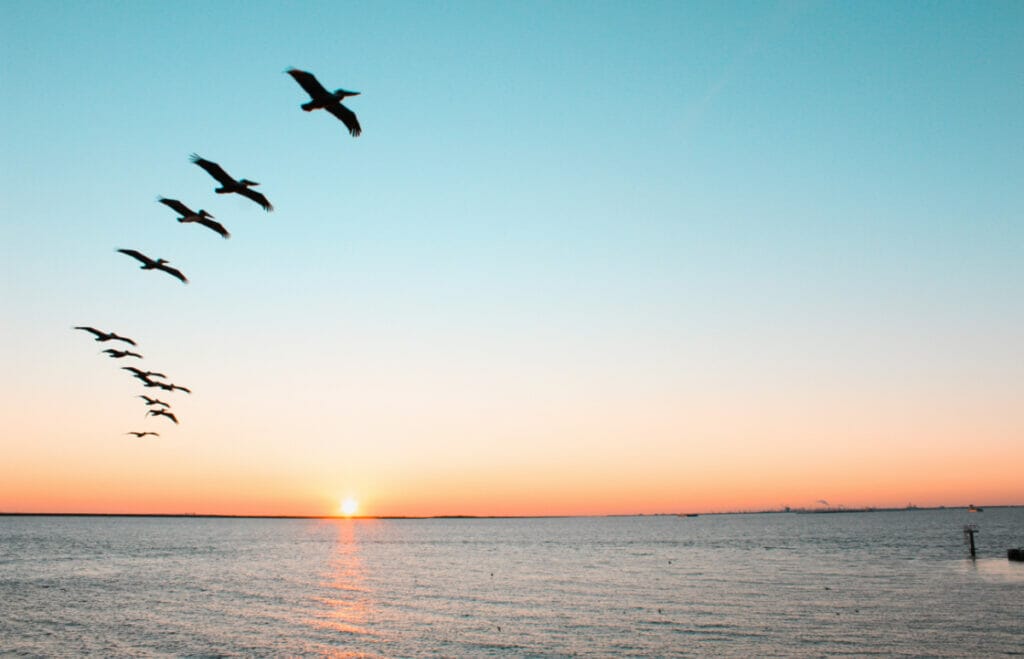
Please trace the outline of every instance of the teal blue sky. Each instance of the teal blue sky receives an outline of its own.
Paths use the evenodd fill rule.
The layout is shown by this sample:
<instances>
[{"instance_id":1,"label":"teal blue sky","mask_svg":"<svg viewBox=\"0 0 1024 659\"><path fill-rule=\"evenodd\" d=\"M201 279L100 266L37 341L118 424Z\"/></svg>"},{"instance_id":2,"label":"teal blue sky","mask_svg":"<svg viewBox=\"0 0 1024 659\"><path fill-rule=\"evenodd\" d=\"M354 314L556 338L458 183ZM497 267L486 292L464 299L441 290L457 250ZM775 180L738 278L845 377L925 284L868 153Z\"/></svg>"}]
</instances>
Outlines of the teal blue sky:
<instances>
[{"instance_id":1,"label":"teal blue sky","mask_svg":"<svg viewBox=\"0 0 1024 659\"><path fill-rule=\"evenodd\" d=\"M982 416L1002 425L979 440L995 454L1023 429L1024 323L1024 6L1021 2L321 2L6 2L0 28L2 157L0 242L4 372L0 411L28 436L49 437L50 426L108 435L122 429L122 383L73 325L92 325L132 335L206 396L189 400L196 423L181 432L222 432L216 409L232 410L247 434L257 433L253 410L286 416L281 425L350 437L350 419L370 410L416 419L423 388L444 390L499 427L508 418L618 405L699 415L704 404L803 409L842 407L849 416L903 415L901 427L970 424ZM307 97L284 71L292 66L311 71L327 86L362 91L347 103L360 117L365 133L352 140L332 116L298 109ZM213 180L187 160L192 151L223 165L232 175L257 180L277 209L269 215L242 198L213 195ZM155 200L160 194L209 210L234 233L227 242L198 227L180 225ZM193 280L186 287L163 275L139 272L118 246L168 258ZM365 422L361 435L401 453L410 441ZM901 449L928 451L926 437L909 433ZM711 442L694 429L681 429L675 442ZM48 419L37 411L62 400Z\"/></svg>"}]
</instances>

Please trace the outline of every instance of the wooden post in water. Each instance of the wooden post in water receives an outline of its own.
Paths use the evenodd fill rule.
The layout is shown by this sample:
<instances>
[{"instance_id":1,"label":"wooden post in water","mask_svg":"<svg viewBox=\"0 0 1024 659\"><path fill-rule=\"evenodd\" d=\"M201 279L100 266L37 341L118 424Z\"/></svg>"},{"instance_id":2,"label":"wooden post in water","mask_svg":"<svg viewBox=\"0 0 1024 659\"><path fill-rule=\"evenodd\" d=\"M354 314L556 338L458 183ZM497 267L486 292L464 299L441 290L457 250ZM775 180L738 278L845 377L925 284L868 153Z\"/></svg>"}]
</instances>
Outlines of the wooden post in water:
<instances>
[{"instance_id":1,"label":"wooden post in water","mask_svg":"<svg viewBox=\"0 0 1024 659\"><path fill-rule=\"evenodd\" d=\"M973 524L965 525L963 529L965 538L965 543L969 542L971 559L976 559L976 551L974 539L974 534L979 531L977 525Z\"/></svg>"}]
</instances>

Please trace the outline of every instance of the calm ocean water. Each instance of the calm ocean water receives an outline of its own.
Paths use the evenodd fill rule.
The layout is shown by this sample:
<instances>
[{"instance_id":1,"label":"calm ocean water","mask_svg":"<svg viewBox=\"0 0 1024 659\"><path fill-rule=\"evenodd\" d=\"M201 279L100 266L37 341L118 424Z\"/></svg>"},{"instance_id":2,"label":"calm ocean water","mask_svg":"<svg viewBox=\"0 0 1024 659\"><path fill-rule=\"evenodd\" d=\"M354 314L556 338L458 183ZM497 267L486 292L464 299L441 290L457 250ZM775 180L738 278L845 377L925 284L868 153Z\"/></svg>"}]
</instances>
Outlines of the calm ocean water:
<instances>
[{"instance_id":1,"label":"calm ocean water","mask_svg":"<svg viewBox=\"0 0 1024 659\"><path fill-rule=\"evenodd\" d=\"M861 513L495 520L411 520L349 521L146 518L0 517L0 652L27 655L291 655L374 656L811 656L853 654L972 656L1024 653L1024 564L1006 561L1006 548L1024 544L1024 508L968 513L962 510ZM979 559L971 562L961 539L964 523L978 523Z\"/></svg>"}]
</instances>

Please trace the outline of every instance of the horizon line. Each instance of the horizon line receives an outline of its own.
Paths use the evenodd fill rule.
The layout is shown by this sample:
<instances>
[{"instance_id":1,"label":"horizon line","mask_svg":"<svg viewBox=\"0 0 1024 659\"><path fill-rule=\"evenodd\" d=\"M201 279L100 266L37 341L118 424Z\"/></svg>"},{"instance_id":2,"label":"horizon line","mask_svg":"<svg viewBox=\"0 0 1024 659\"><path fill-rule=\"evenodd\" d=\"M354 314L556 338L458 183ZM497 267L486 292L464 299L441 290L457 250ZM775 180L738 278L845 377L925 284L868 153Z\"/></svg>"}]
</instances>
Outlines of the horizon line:
<instances>
[{"instance_id":1,"label":"horizon line","mask_svg":"<svg viewBox=\"0 0 1024 659\"><path fill-rule=\"evenodd\" d=\"M419 520L442 519L557 519L580 518L645 517L691 517L713 515L759 514L811 514L886 512L900 512L930 510L967 510L973 507L981 511L985 508L999 509L1024 507L1024 504L997 504L976 506L970 505L944 506L860 507L849 508L839 507L717 511L682 513L619 513L597 514L507 515L477 515L455 514L427 515L297 515L203 513L135 513L101 512L12 512L0 511L0 517L126 517L171 518L251 519L359 520Z\"/></svg>"}]
</instances>

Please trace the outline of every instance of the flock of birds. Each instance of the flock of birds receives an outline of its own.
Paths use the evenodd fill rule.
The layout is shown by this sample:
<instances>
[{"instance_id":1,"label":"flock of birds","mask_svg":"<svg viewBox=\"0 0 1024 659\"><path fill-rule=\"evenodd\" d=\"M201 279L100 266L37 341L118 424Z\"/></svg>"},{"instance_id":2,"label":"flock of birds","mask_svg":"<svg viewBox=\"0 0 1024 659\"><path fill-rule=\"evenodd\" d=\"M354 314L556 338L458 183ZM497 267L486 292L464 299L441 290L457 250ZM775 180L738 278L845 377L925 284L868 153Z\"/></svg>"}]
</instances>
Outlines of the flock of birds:
<instances>
[{"instance_id":1,"label":"flock of birds","mask_svg":"<svg viewBox=\"0 0 1024 659\"><path fill-rule=\"evenodd\" d=\"M309 72L291 68L286 71L309 95L311 100L299 106L306 112L323 109L335 116L344 124L351 136L356 137L361 134L361 127L355 114L342 103L344 99L361 93L340 89L330 92ZM246 179L235 179L216 163L192 153L191 161L203 169L221 185L214 190L218 194L238 194L252 200L268 212L274 208L265 195L252 189L260 183ZM158 201L177 213L178 223L195 223L210 229L226 240L231 233L206 210L194 211L179 200L159 196ZM158 389L171 393L177 391L192 394L189 388L169 382L163 373L141 369L134 366L125 366L121 369L127 371L148 389ZM189 280L183 272L169 265L170 261L163 258L154 259L137 250L120 248L116 250L142 263L139 269L162 271L186 284ZM163 417L177 425L179 422L169 403L146 395L138 395L146 403L146 417ZM133 347L138 347L134 339L88 326L77 326L72 329L90 332L97 342L119 341ZM113 359L143 359L143 355L128 349L109 348L101 351ZM124 433L136 437L159 436L158 432L146 430Z\"/></svg>"}]
</instances>

